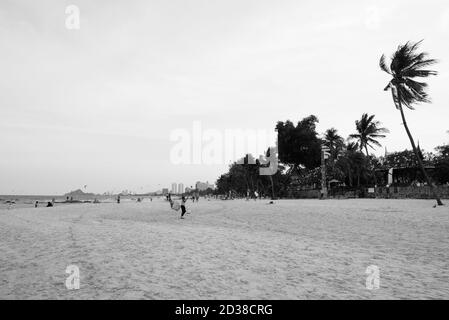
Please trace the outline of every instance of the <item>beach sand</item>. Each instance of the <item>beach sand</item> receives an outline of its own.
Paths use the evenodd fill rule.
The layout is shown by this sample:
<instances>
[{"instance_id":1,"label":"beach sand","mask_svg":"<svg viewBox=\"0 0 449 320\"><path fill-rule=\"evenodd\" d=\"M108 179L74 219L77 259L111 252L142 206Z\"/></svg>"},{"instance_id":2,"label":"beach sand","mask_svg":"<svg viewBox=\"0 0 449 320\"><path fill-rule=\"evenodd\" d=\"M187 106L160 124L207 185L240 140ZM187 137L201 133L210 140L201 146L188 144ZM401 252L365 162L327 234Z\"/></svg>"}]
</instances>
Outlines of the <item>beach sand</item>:
<instances>
[{"instance_id":1,"label":"beach sand","mask_svg":"<svg viewBox=\"0 0 449 320\"><path fill-rule=\"evenodd\" d=\"M187 203L192 212L182 221L162 198L140 202L62 205L51 208L20 208L0 211L0 299L404 299L449 299L449 211L448 206L433 208L434 200L378 200L370 199L334 200L282 200L268 206L268 201L225 201L200 199L199 203ZM80 272L80 290L68 290L65 285L67 265L78 265ZM376 265L380 270L380 288L372 291L366 288L366 267Z\"/></svg>"}]
</instances>

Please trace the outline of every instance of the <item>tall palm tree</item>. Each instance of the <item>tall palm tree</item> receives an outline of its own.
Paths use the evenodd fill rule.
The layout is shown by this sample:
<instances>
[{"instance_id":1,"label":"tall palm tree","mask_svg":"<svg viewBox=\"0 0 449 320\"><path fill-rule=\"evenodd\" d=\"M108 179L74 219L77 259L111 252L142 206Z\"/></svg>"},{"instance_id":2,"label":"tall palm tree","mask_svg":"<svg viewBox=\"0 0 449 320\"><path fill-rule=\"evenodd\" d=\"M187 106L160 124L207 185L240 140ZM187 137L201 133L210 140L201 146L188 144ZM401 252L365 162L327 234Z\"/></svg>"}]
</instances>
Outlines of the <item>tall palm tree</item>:
<instances>
[{"instance_id":1,"label":"tall palm tree","mask_svg":"<svg viewBox=\"0 0 449 320\"><path fill-rule=\"evenodd\" d=\"M368 147L374 149L374 146L380 147L381 145L377 139L387 137L383 134L389 132L388 128L381 127L381 122L374 120L375 114L370 116L365 112L360 119L355 121L357 133L349 135L349 138L357 141L359 145L360 151L365 151L367 157L369 156Z\"/></svg>"},{"instance_id":2,"label":"tall palm tree","mask_svg":"<svg viewBox=\"0 0 449 320\"><path fill-rule=\"evenodd\" d=\"M429 103L430 101L426 91L427 83L419 82L413 79L417 77L424 78L433 75L437 75L436 71L429 70L425 68L435 64L437 60L428 58L428 53L424 52L418 53L417 50L422 41L416 43L408 42L404 45L400 45L392 56L390 66L387 65L385 54L380 57L380 68L393 77L384 90L391 90L394 103L396 107L400 112L403 124L423 175L428 185L429 185L438 205L443 205L437 193L433 183L425 170L424 165L407 124L404 113L403 106L413 110L413 104L418 103Z\"/></svg>"}]
</instances>

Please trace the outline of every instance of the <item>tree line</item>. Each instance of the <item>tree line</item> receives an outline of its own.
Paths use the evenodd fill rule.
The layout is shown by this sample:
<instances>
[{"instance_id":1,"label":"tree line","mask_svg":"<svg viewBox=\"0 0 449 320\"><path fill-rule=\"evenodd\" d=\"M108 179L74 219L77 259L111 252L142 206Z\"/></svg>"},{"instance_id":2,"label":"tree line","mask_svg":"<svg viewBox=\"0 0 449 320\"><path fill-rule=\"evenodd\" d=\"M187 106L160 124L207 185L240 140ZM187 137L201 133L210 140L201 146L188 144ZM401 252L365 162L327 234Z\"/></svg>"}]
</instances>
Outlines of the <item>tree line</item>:
<instances>
[{"instance_id":1,"label":"tree line","mask_svg":"<svg viewBox=\"0 0 449 320\"><path fill-rule=\"evenodd\" d=\"M287 197L289 192L288 188L294 180L306 188L319 188L321 181L320 165L321 155L321 146L327 146L331 152L326 162L326 177L328 181L337 181L351 189L365 188L383 185L386 181L379 179L379 173L390 168L419 168L419 163L413 150L405 150L377 156L369 152L377 147L381 147L380 139L384 138L388 132L373 115L363 114L360 120L355 120L355 132L345 139L338 132L337 128L330 128L320 135L316 130L318 119L314 114L301 120L295 125L290 121L279 121L276 125L276 130L278 134L278 156L279 162L278 171L272 176L259 176L259 168L265 164L249 153L229 166L229 171L221 175L216 182L216 194L232 194L238 196L245 196L249 190L251 194L255 191L262 195L273 197ZM437 146L433 152L426 152L418 146L417 150L420 160L424 166L434 168L431 178L438 184L449 184L449 144Z\"/></svg>"},{"instance_id":2,"label":"tree line","mask_svg":"<svg viewBox=\"0 0 449 320\"><path fill-rule=\"evenodd\" d=\"M258 169L264 164L249 154L232 164L227 172L219 177L216 183L216 193L223 194L246 195L248 191L253 192L257 190L259 194L268 195L273 198L287 196L293 178L301 186L319 186L321 181L320 168L321 154L323 145L329 149L329 159L327 159L326 178L338 182L350 188L364 188L379 185L380 181L377 172L393 167L410 167L419 169L423 182L431 188L438 205L442 203L434 187L435 183L442 184L449 183L449 144L436 147L434 152L424 152L415 142L406 120L404 107L412 111L416 104L430 102L426 89L427 83L415 79L438 75L436 71L427 69L438 61L429 57L427 52L417 52L421 42L408 42L399 46L393 54L389 64L385 55L381 56L379 65L382 70L392 77L384 90L391 92L394 107L398 110L412 149L395 152L379 158L369 152L381 146L381 141L389 132L374 116L364 112L355 123L354 133L345 139L338 132L337 128L330 128L320 135L316 130L317 118L314 114L304 118L295 124L290 120L277 122L275 127L278 137L277 143L278 157L280 163L278 172L271 176L259 176ZM425 168L430 166L435 169L431 175ZM267 158L269 150L262 156Z\"/></svg>"}]
</instances>

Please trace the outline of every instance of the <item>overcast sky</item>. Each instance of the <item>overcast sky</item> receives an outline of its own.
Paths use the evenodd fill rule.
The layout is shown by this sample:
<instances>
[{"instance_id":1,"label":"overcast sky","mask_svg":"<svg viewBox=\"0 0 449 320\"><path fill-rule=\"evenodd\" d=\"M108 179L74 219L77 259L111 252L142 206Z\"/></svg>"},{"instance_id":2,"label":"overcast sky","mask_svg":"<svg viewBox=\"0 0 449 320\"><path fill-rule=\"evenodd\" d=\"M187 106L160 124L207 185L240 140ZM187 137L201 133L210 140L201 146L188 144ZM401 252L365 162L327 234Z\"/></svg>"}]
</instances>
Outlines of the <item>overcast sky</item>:
<instances>
[{"instance_id":1,"label":"overcast sky","mask_svg":"<svg viewBox=\"0 0 449 320\"><path fill-rule=\"evenodd\" d=\"M87 185L90 192L119 191L125 189L148 191L170 186L171 182L181 182L188 186L198 180L214 182L228 165L175 165L170 162L170 133L179 128L191 130L193 121L201 121L203 128L222 130L237 128L272 131L278 120L297 120L314 113L319 119L319 132L335 126L344 137L354 132L354 122L364 112L373 113L392 132L381 142L390 152L410 147L398 113L393 106L390 94L383 91L389 77L378 69L378 59L383 52L390 55L401 42L425 39L422 48L441 62L435 67L441 75L428 80L433 104L418 106L414 112L407 112L410 128L422 147L428 150L448 141L449 120L449 4L445 1L336 1L198 0L122 1L0 0L0 194L61 194ZM80 30L66 29L66 7L73 4L80 8Z\"/></svg>"}]
</instances>

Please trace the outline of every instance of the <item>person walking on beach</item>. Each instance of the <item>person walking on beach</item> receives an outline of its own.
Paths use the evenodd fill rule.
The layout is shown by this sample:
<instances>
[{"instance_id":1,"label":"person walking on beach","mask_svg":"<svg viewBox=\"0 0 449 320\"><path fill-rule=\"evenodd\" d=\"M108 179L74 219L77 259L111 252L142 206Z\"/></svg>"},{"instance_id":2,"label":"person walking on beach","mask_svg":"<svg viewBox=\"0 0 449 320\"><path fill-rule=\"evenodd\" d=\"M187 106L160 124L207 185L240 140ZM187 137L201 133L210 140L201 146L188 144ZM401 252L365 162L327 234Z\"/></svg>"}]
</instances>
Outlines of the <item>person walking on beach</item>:
<instances>
[{"instance_id":1,"label":"person walking on beach","mask_svg":"<svg viewBox=\"0 0 449 320\"><path fill-rule=\"evenodd\" d=\"M185 207L187 200L184 195L183 197L182 195L181 202L181 217L179 218L184 219L184 215L186 212L186 207Z\"/></svg>"},{"instance_id":2,"label":"person walking on beach","mask_svg":"<svg viewBox=\"0 0 449 320\"><path fill-rule=\"evenodd\" d=\"M117 203L120 204L120 195L118 195L117 198Z\"/></svg>"},{"instance_id":3,"label":"person walking on beach","mask_svg":"<svg viewBox=\"0 0 449 320\"><path fill-rule=\"evenodd\" d=\"M169 201L171 209L172 207L173 209L173 199L172 201L171 196L170 192L167 196L167 200Z\"/></svg>"},{"instance_id":4,"label":"person walking on beach","mask_svg":"<svg viewBox=\"0 0 449 320\"><path fill-rule=\"evenodd\" d=\"M35 204L35 208L39 207L38 206L38 203L40 202L36 201Z\"/></svg>"}]
</instances>

